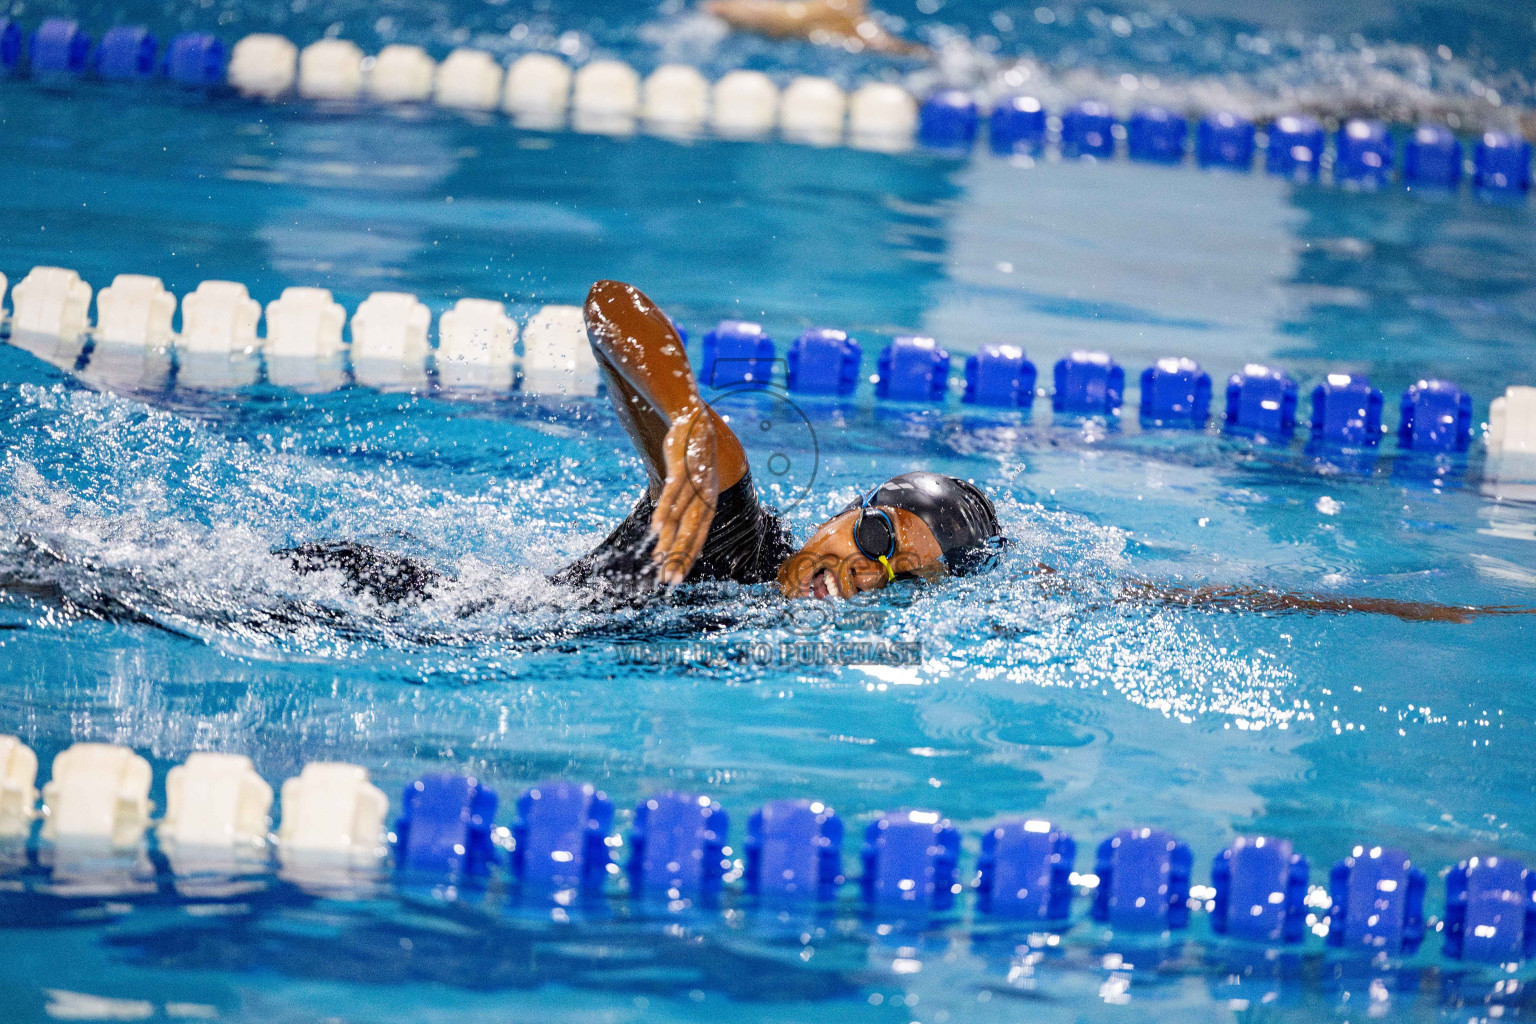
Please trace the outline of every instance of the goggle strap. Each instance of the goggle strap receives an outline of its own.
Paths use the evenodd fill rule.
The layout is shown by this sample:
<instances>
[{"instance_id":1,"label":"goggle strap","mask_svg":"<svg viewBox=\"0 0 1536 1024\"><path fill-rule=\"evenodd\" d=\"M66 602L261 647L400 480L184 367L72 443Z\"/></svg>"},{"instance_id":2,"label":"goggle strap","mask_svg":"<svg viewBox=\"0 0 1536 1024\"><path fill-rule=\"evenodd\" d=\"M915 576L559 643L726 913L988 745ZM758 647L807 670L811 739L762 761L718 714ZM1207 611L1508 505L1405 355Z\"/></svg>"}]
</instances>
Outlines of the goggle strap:
<instances>
[{"instance_id":1,"label":"goggle strap","mask_svg":"<svg viewBox=\"0 0 1536 1024\"><path fill-rule=\"evenodd\" d=\"M888 583L894 581L895 574L887 556L882 555L878 557L878 561L887 573Z\"/></svg>"}]
</instances>

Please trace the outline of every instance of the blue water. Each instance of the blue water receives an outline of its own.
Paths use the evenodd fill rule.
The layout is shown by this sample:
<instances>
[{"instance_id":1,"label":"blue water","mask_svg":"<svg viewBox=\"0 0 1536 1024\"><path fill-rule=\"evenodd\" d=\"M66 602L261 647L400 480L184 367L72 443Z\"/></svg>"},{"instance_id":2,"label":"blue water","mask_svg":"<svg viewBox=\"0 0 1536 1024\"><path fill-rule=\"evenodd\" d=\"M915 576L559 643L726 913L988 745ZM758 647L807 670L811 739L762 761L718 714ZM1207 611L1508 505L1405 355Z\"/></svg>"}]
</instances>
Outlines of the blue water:
<instances>
[{"instance_id":1,"label":"blue water","mask_svg":"<svg viewBox=\"0 0 1536 1024\"><path fill-rule=\"evenodd\" d=\"M17 732L47 762L72 741L121 742L152 761L161 806L165 771L197 749L246 753L274 785L316 759L362 763L391 797L423 771L473 771L510 802L525 784L554 775L593 781L622 809L665 786L712 792L741 826L762 800L813 795L833 804L857 833L880 809L930 805L962 828L968 877L978 831L1003 815L1046 816L1079 837L1081 871L1098 839L1132 823L1168 827L1196 850L1196 881L1236 834L1284 835L1312 860L1314 884L1359 840L1403 846L1430 875L1430 913L1439 916L1445 866L1479 853L1534 858L1532 625L1518 617L1442 626L1367 615L1280 616L1115 603L1125 577L1477 604L1536 605L1536 511L1485 484L1479 450L1430 476L1390 444L1363 462L1217 436L1057 420L1041 402L1028 417L978 417L954 401L935 413L876 406L866 389L846 408L760 397L729 400L765 488L801 536L863 488L903 470L929 468L973 478L995 496L1014 547L990 574L861 597L857 624L786 604L764 588L715 588L641 610L596 610L543 580L628 512L644 473L604 402L343 391L306 396L258 385L236 395L176 388L95 358L73 373L0 345L0 732ZM258 106L84 86L63 93L7 82L0 90L0 266L15 282L35 263L71 266L99 288L118 272L155 273L180 295L207 277L242 281L264 302L292 283L330 287L349 309L374 289L413 291L439 313L460 296L504 298L521 318L545 302L578 302L599 276L633 280L697 336L723 316L759 318L782 344L811 324L844 326L872 353L895 333L931 332L959 356L990 340L1022 343L1042 368L1074 346L1107 349L1134 374L1159 355L1193 355L1219 380L1249 361L1273 361L1309 386L1331 369L1368 374L1389 400L1424 375L1453 377L1475 397L1479 422L1505 385L1536 381L1536 218L1529 207L1397 192L1361 193L1183 169L885 155L792 146L523 133L498 120ZM1373 969L1328 958L1317 939L1276 960L1213 938L1203 914L1171 942L1110 940L1086 920L1044 949L961 911L896 928L846 900L816 916L782 919L728 893L723 907L670 910L614 898L564 916L493 890L456 899L385 885L327 898L273 877L234 893L189 895L164 874L91 896L54 890L43 867L15 865L0 885L0 1003L5 1019L804 1021L1471 1019L1522 1015L1525 989L1439 957L1434 934L1418 957ZM1003 49L1107 76L1173 65L1258 83L1254 33L1314 53L1318 33L1432 49L1444 41L1492 79L1525 73L1533 30L1492 3L1459 14L1428 2L1373 12L1192 3L1138 14L1189 43L1162 59L1089 45L1122 36L1080 7L1048 27L1023 7ZM287 11L232 4L202 12L234 34L262 27L450 43L454 26L488 34L535 23L650 60L692 25L678 10L435 6L379 14L323 4ZM452 576L431 603L381 608L326 575L297 578L271 549L338 536L418 555ZM920 666L637 665L625 652L706 637L722 646L828 637L921 643ZM728 40L710 57L791 69L865 66L797 47ZM911 22L979 39L996 8L953 3ZM1037 562L1059 569L1059 586L1041 586Z\"/></svg>"}]
</instances>

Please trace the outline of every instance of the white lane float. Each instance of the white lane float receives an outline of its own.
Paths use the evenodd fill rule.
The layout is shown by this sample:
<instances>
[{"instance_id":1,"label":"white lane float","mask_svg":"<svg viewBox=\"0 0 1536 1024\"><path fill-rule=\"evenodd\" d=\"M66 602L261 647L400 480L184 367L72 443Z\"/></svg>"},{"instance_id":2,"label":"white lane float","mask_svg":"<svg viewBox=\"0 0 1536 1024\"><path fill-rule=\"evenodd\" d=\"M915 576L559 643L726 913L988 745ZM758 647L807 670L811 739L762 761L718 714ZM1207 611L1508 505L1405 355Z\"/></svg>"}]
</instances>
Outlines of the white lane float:
<instances>
[{"instance_id":1,"label":"white lane float","mask_svg":"<svg viewBox=\"0 0 1536 1024\"><path fill-rule=\"evenodd\" d=\"M570 102L573 73L565 62L549 54L533 53L524 56L513 62L506 74L501 109L521 122L526 121L538 127L552 127L559 124Z\"/></svg>"},{"instance_id":2,"label":"white lane float","mask_svg":"<svg viewBox=\"0 0 1536 1024\"><path fill-rule=\"evenodd\" d=\"M176 348L182 355L203 354L227 357L251 353L258 347L257 326L261 317L261 305L251 297L243 283L212 280L201 282L195 291L182 300L182 329L176 340Z\"/></svg>"},{"instance_id":3,"label":"white lane float","mask_svg":"<svg viewBox=\"0 0 1536 1024\"><path fill-rule=\"evenodd\" d=\"M355 100L361 95L364 85L363 52L355 43L340 39L322 39L304 48L298 56L298 94L305 99L346 101Z\"/></svg>"},{"instance_id":4,"label":"white lane float","mask_svg":"<svg viewBox=\"0 0 1536 1024\"><path fill-rule=\"evenodd\" d=\"M432 318L430 309L412 294L396 292L375 292L359 305L351 320L351 353L354 378L360 384L382 390L406 389L423 386L427 383L425 363L429 353L428 334Z\"/></svg>"},{"instance_id":5,"label":"white lane float","mask_svg":"<svg viewBox=\"0 0 1536 1024\"><path fill-rule=\"evenodd\" d=\"M23 838L29 834L36 812L36 807L39 795L35 784L38 766L36 753L16 736L0 734L0 838Z\"/></svg>"},{"instance_id":6,"label":"white lane float","mask_svg":"<svg viewBox=\"0 0 1536 1024\"><path fill-rule=\"evenodd\" d=\"M505 390L513 386L517 327L501 302L463 297L449 310L442 315L439 321L436 369L440 385L446 388L489 389Z\"/></svg>"},{"instance_id":7,"label":"white lane float","mask_svg":"<svg viewBox=\"0 0 1536 1024\"><path fill-rule=\"evenodd\" d=\"M801 76L793 80L781 95L779 111L779 125L785 136L790 139L826 146L834 145L841 139L847 110L847 97L841 88L827 77Z\"/></svg>"},{"instance_id":8,"label":"white lane float","mask_svg":"<svg viewBox=\"0 0 1536 1024\"><path fill-rule=\"evenodd\" d=\"M748 137L766 134L772 131L777 119L780 97L778 88L767 75L757 71L736 70L728 73L716 82L712 91L710 125L719 134L730 137Z\"/></svg>"},{"instance_id":9,"label":"white lane float","mask_svg":"<svg viewBox=\"0 0 1536 1024\"><path fill-rule=\"evenodd\" d=\"M12 310L10 343L63 370L72 371L84 350L92 292L91 286L73 270L55 267L35 267L12 288Z\"/></svg>"},{"instance_id":10,"label":"white lane float","mask_svg":"<svg viewBox=\"0 0 1536 1024\"><path fill-rule=\"evenodd\" d=\"M577 306L549 305L541 308L529 321L523 335L522 388L526 393L543 395L592 396L597 394L600 378L598 366L587 337L583 309Z\"/></svg>"},{"instance_id":11,"label":"white lane float","mask_svg":"<svg viewBox=\"0 0 1536 1024\"><path fill-rule=\"evenodd\" d=\"M32 269L12 290L12 331L72 341L81 337L89 327L89 312L92 289L73 269L40 266Z\"/></svg>"},{"instance_id":12,"label":"white lane float","mask_svg":"<svg viewBox=\"0 0 1536 1024\"><path fill-rule=\"evenodd\" d=\"M383 48L373 59L372 65L366 70L366 91L371 98L384 103L419 103L431 100L438 64L419 46L392 44Z\"/></svg>"},{"instance_id":13,"label":"white lane float","mask_svg":"<svg viewBox=\"0 0 1536 1024\"><path fill-rule=\"evenodd\" d=\"M358 874L378 867L386 852L385 820L389 801L383 792L371 783L367 770L359 766L336 762L307 763L299 776L286 780L281 787L278 855L283 876L305 887L326 888L349 885Z\"/></svg>"},{"instance_id":14,"label":"white lane float","mask_svg":"<svg viewBox=\"0 0 1536 1024\"><path fill-rule=\"evenodd\" d=\"M293 88L297 75L298 47L280 34L260 33L247 36L238 41L231 52L226 78L234 89L247 97L273 100L285 94Z\"/></svg>"},{"instance_id":15,"label":"white lane float","mask_svg":"<svg viewBox=\"0 0 1536 1024\"><path fill-rule=\"evenodd\" d=\"M892 83L868 83L851 93L848 104L849 143L857 148L887 152L898 152L911 148L918 125L918 106L913 96L900 86Z\"/></svg>"},{"instance_id":16,"label":"white lane float","mask_svg":"<svg viewBox=\"0 0 1536 1024\"><path fill-rule=\"evenodd\" d=\"M163 388L170 382L172 323L177 306L176 297L168 292L159 278L146 275L120 274L96 295L97 321L93 334L95 347L81 376L99 387Z\"/></svg>"},{"instance_id":17,"label":"white lane float","mask_svg":"<svg viewBox=\"0 0 1536 1024\"><path fill-rule=\"evenodd\" d=\"M120 274L96 295L97 321L94 335L96 343L160 349L169 346L172 334L172 323L177 307L177 298L166 290L160 278L146 275Z\"/></svg>"},{"instance_id":18,"label":"white lane float","mask_svg":"<svg viewBox=\"0 0 1536 1024\"><path fill-rule=\"evenodd\" d=\"M1523 501L1536 500L1536 386L1509 386L1505 393L1491 402L1486 440L1487 456L1483 490L1497 497Z\"/></svg>"},{"instance_id":19,"label":"white lane float","mask_svg":"<svg viewBox=\"0 0 1536 1024\"><path fill-rule=\"evenodd\" d=\"M256 771L248 756L198 751L170 770L166 779L166 812L156 829L160 847L170 856L175 873L182 874L201 868L226 865L235 856L262 852L266 846L274 790Z\"/></svg>"},{"instance_id":20,"label":"white lane float","mask_svg":"<svg viewBox=\"0 0 1536 1024\"><path fill-rule=\"evenodd\" d=\"M41 838L54 843L83 842L123 849L137 848L148 826L152 806L148 795L153 776L148 762L128 748L100 743L77 743L55 756L50 780L42 789L45 820Z\"/></svg>"},{"instance_id":21,"label":"white lane float","mask_svg":"<svg viewBox=\"0 0 1536 1024\"><path fill-rule=\"evenodd\" d=\"M708 117L710 85L698 70L688 65L672 64L659 67L644 80L642 94L641 115L651 129L661 134L692 134L702 128Z\"/></svg>"},{"instance_id":22,"label":"white lane float","mask_svg":"<svg viewBox=\"0 0 1536 1024\"><path fill-rule=\"evenodd\" d=\"M438 105L455 109L474 111L491 111L497 109L501 96L503 73L501 67L489 53L469 48L460 48L453 51L437 68L433 97Z\"/></svg>"},{"instance_id":23,"label":"white lane float","mask_svg":"<svg viewBox=\"0 0 1536 1024\"><path fill-rule=\"evenodd\" d=\"M598 60L583 66L574 74L572 94L572 126L576 131L601 134L625 135L633 132L641 100L641 82L638 73L626 63L613 60Z\"/></svg>"},{"instance_id":24,"label":"white lane float","mask_svg":"<svg viewBox=\"0 0 1536 1024\"><path fill-rule=\"evenodd\" d=\"M285 288L279 298L266 306L266 336L262 346L266 359L268 379L272 383L304 390L327 390L341 386L345 380L343 330L347 320L345 308L335 302L329 289L297 286Z\"/></svg>"}]
</instances>

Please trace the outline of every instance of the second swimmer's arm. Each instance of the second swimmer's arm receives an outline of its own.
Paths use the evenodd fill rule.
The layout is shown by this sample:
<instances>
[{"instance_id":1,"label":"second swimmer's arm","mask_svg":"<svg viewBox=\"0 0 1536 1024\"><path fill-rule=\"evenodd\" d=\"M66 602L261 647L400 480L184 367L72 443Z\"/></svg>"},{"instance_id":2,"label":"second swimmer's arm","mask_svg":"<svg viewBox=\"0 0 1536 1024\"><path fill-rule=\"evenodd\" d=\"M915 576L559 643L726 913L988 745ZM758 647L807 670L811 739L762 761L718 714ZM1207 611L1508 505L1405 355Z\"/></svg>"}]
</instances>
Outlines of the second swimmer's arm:
<instances>
[{"instance_id":1,"label":"second swimmer's arm","mask_svg":"<svg viewBox=\"0 0 1536 1024\"><path fill-rule=\"evenodd\" d=\"M1477 617L1536 614L1536 609L1510 606L1463 606L1372 597L1350 597L1302 593L1238 585L1204 586L1191 588L1171 586L1140 579L1128 579L1122 582L1117 599L1123 602L1159 604L1204 609L1226 609L1272 614L1368 613L1389 615L1410 622L1466 623Z\"/></svg>"}]
</instances>

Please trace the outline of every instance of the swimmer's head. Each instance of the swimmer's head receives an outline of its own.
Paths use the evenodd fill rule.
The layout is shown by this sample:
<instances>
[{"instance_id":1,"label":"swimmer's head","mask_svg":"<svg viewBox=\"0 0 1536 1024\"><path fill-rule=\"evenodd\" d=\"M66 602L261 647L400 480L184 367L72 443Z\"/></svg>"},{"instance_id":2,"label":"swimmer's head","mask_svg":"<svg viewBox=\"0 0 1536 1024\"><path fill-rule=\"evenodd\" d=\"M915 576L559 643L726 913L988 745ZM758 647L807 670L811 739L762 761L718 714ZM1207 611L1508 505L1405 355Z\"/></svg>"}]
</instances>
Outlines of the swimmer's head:
<instances>
[{"instance_id":1,"label":"swimmer's head","mask_svg":"<svg viewBox=\"0 0 1536 1024\"><path fill-rule=\"evenodd\" d=\"M993 504L976 486L956 478L929 472L913 472L890 479L819 527L805 545L780 568L779 581L785 596L841 597L885 586L899 576L925 576L971 572L986 564L1004 541Z\"/></svg>"}]
</instances>

